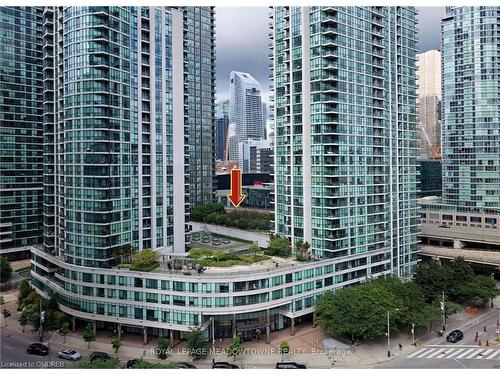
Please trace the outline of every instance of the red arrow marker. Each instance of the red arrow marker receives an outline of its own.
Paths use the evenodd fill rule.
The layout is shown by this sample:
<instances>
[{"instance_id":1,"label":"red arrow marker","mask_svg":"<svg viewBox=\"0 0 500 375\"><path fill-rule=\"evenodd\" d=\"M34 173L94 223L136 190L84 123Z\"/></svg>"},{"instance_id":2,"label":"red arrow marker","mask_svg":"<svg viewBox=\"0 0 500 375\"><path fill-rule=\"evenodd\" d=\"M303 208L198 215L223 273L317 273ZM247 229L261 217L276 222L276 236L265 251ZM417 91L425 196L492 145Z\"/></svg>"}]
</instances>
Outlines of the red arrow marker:
<instances>
[{"instance_id":1,"label":"red arrow marker","mask_svg":"<svg viewBox=\"0 0 500 375\"><path fill-rule=\"evenodd\" d=\"M242 194L242 179L241 170L235 168L231 170L231 192L227 196L228 200L234 205L232 206L238 207L242 203L246 196Z\"/></svg>"}]
</instances>

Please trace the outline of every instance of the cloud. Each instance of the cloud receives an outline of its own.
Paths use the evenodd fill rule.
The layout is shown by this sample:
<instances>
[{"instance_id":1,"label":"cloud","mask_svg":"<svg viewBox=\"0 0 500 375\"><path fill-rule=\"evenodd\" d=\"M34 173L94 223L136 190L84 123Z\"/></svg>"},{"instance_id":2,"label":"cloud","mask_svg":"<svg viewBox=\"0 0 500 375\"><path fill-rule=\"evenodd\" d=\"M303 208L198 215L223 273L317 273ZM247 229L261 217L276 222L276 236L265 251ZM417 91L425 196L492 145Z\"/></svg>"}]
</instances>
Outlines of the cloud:
<instances>
[{"instance_id":1,"label":"cloud","mask_svg":"<svg viewBox=\"0 0 500 375\"><path fill-rule=\"evenodd\" d=\"M242 6L238 7L216 7L216 28L217 100L229 99L229 76L231 71L235 70L249 73L257 79L261 85L264 93L268 92L269 82L268 38L269 28L269 7L262 7ZM419 21L418 27L420 41L418 45L419 52L440 48L440 20L444 12L444 7L417 7L419 13L418 17Z\"/></svg>"},{"instance_id":2,"label":"cloud","mask_svg":"<svg viewBox=\"0 0 500 375\"><path fill-rule=\"evenodd\" d=\"M261 85L264 93L268 91L269 83L269 62L268 57L269 51L268 46L269 20L268 16L269 8L265 7L216 7L216 54L217 96L218 100L229 98L229 77L232 70L250 73Z\"/></svg>"},{"instance_id":3,"label":"cloud","mask_svg":"<svg viewBox=\"0 0 500 375\"><path fill-rule=\"evenodd\" d=\"M444 7L428 7L417 7L418 13L418 30L419 42L418 47L419 53L434 49L440 49L440 38L441 30L440 26L441 18L444 15L445 9Z\"/></svg>"}]
</instances>

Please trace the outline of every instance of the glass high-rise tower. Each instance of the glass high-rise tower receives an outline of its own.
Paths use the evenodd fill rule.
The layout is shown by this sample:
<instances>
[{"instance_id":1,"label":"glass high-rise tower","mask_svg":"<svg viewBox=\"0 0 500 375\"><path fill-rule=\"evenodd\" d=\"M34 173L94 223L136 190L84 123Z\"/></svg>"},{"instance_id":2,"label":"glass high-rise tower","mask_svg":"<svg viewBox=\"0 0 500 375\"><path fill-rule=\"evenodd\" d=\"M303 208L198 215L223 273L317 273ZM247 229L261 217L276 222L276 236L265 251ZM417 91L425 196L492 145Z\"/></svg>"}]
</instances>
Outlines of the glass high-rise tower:
<instances>
[{"instance_id":1,"label":"glass high-rise tower","mask_svg":"<svg viewBox=\"0 0 500 375\"><path fill-rule=\"evenodd\" d=\"M499 70L500 51L498 41L500 37L500 7L489 6L475 7L448 7L442 22L443 119L443 201L448 205L476 210L500 209L500 79Z\"/></svg>"},{"instance_id":2,"label":"glass high-rise tower","mask_svg":"<svg viewBox=\"0 0 500 375\"><path fill-rule=\"evenodd\" d=\"M264 139L264 132L261 91L263 90L257 80L248 73L232 71L230 77L230 96L229 123L234 125L234 134L230 139L229 156L230 160L235 161L240 160L241 156L238 151L239 143L249 140L257 140Z\"/></svg>"},{"instance_id":3,"label":"glass high-rise tower","mask_svg":"<svg viewBox=\"0 0 500 375\"><path fill-rule=\"evenodd\" d=\"M368 276L374 271L368 264L385 259L385 265L379 265L397 275L408 275L417 260L416 175L418 145L416 114L416 10L412 7L278 7L274 9L274 38L275 147L275 229L277 233L290 239L293 245L300 240L309 241L314 256L321 258L350 258L353 266L366 266L358 272Z\"/></svg>"},{"instance_id":4,"label":"glass high-rise tower","mask_svg":"<svg viewBox=\"0 0 500 375\"><path fill-rule=\"evenodd\" d=\"M186 188L185 138L187 131L184 116L184 86L182 75L184 62L182 36L184 25L182 10L157 7L47 7L44 12L44 194L44 247L46 252L59 256L69 263L92 267L108 267L114 263L114 254L125 246L137 251L150 248L181 253L185 251L184 230L187 202Z\"/></svg>"},{"instance_id":5,"label":"glass high-rise tower","mask_svg":"<svg viewBox=\"0 0 500 375\"><path fill-rule=\"evenodd\" d=\"M188 58L184 72L186 85L185 99L186 103L186 118L189 128L189 164L190 176L189 180L190 202L191 207L213 202L215 197L215 154L216 150L215 111L215 88L216 84L215 69L215 7L183 7L184 17L184 47Z\"/></svg>"},{"instance_id":6,"label":"glass high-rise tower","mask_svg":"<svg viewBox=\"0 0 500 375\"><path fill-rule=\"evenodd\" d=\"M26 249L27 246L42 242L42 170L43 127L42 116L42 7L0 7L0 140L0 250L8 252Z\"/></svg>"}]
</instances>

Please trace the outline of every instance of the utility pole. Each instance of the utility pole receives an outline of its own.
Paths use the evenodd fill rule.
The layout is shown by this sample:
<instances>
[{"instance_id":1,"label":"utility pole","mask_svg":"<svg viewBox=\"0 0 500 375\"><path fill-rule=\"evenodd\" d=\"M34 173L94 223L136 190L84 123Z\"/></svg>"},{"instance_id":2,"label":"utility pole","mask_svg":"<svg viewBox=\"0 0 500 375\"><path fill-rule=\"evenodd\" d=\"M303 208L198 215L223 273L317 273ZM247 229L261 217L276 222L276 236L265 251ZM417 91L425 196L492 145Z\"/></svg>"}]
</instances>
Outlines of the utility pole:
<instances>
[{"instance_id":1,"label":"utility pole","mask_svg":"<svg viewBox=\"0 0 500 375\"><path fill-rule=\"evenodd\" d=\"M412 335L412 345L415 346L415 325L412 321L412 327L411 331Z\"/></svg>"}]
</instances>

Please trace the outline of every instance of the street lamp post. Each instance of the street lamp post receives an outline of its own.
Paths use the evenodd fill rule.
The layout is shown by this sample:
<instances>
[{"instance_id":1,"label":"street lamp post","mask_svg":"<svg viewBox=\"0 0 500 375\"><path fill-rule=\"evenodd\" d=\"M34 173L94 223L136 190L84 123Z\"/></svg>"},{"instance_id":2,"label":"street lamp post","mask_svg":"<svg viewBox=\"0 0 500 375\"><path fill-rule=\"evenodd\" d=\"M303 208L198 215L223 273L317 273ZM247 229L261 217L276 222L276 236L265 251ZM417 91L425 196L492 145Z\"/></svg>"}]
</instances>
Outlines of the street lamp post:
<instances>
[{"instance_id":1,"label":"street lamp post","mask_svg":"<svg viewBox=\"0 0 500 375\"><path fill-rule=\"evenodd\" d=\"M443 289L442 294L442 299L441 306L443 321L443 325L442 329L443 333L443 335L446 329L446 322L445 305L445 294Z\"/></svg>"},{"instance_id":2,"label":"street lamp post","mask_svg":"<svg viewBox=\"0 0 500 375\"><path fill-rule=\"evenodd\" d=\"M390 348L390 314L388 309L387 312L387 353L389 358L391 357Z\"/></svg>"},{"instance_id":3,"label":"street lamp post","mask_svg":"<svg viewBox=\"0 0 500 375\"><path fill-rule=\"evenodd\" d=\"M390 346L390 310L387 310L387 334L386 332L387 338L387 353L389 358L391 357ZM398 307L397 309L396 307L395 311L399 311Z\"/></svg>"},{"instance_id":4,"label":"street lamp post","mask_svg":"<svg viewBox=\"0 0 500 375\"><path fill-rule=\"evenodd\" d=\"M59 333L60 330L59 329L55 331L52 336L50 340L49 341L48 345L49 351L49 359L48 357L49 366L50 368L50 362L51 352L51 348L50 350L51 343L56 334Z\"/></svg>"},{"instance_id":5,"label":"street lamp post","mask_svg":"<svg viewBox=\"0 0 500 375\"><path fill-rule=\"evenodd\" d=\"M412 321L412 330L411 328L412 336L412 345L415 346L415 325Z\"/></svg>"}]
</instances>

